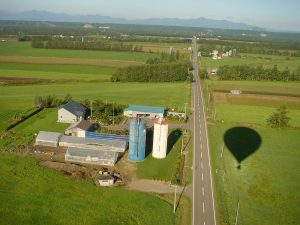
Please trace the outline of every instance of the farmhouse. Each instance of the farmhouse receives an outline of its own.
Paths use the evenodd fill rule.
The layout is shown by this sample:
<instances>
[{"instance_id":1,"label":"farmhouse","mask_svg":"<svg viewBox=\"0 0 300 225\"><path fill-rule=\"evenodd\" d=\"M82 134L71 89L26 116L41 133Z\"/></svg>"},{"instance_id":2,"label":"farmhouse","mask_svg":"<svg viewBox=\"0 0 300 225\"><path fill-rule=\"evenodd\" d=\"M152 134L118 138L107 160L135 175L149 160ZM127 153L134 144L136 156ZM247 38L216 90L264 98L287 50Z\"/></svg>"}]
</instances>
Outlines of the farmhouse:
<instances>
[{"instance_id":1,"label":"farmhouse","mask_svg":"<svg viewBox=\"0 0 300 225\"><path fill-rule=\"evenodd\" d=\"M70 125L65 131L65 135L81 137L85 137L86 130L87 131L93 131L97 128L96 125L96 124L91 123L85 120L81 120L81 121L76 122Z\"/></svg>"},{"instance_id":2,"label":"farmhouse","mask_svg":"<svg viewBox=\"0 0 300 225\"><path fill-rule=\"evenodd\" d=\"M165 111L164 107L145 106L137 105L129 105L129 107L124 110L124 115L128 117L141 117L158 118L163 118L165 115Z\"/></svg>"},{"instance_id":3,"label":"farmhouse","mask_svg":"<svg viewBox=\"0 0 300 225\"><path fill-rule=\"evenodd\" d=\"M88 111L86 107L74 101L70 101L66 104L61 106L58 111L58 122L65 123L72 123L83 120L87 115Z\"/></svg>"}]
</instances>

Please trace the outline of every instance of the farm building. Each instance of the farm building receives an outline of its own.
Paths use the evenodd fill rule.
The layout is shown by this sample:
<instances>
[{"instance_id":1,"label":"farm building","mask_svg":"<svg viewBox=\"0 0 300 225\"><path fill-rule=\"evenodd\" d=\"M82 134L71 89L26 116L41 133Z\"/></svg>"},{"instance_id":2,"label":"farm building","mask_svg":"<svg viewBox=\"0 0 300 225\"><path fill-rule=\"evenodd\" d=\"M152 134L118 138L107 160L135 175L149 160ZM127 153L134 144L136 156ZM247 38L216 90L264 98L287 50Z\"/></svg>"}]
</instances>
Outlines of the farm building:
<instances>
[{"instance_id":1,"label":"farm building","mask_svg":"<svg viewBox=\"0 0 300 225\"><path fill-rule=\"evenodd\" d=\"M72 162L83 163L101 165L113 166L116 162L118 158L119 154L118 152L106 151L101 151L92 149L69 147L66 152L65 156L65 160L68 161Z\"/></svg>"},{"instance_id":2,"label":"farm building","mask_svg":"<svg viewBox=\"0 0 300 225\"><path fill-rule=\"evenodd\" d=\"M58 147L60 138L62 137L62 134L60 133L52 132L40 131L37 136L36 138L35 145L39 145L53 147Z\"/></svg>"},{"instance_id":3,"label":"farm building","mask_svg":"<svg viewBox=\"0 0 300 225\"><path fill-rule=\"evenodd\" d=\"M91 123L85 120L81 120L81 121L76 122L70 125L65 131L65 135L81 137L85 137L86 131L93 131L98 128L97 127L96 124Z\"/></svg>"},{"instance_id":4,"label":"farm building","mask_svg":"<svg viewBox=\"0 0 300 225\"><path fill-rule=\"evenodd\" d=\"M87 117L88 109L84 106L74 101L70 101L66 104L61 106L58 111L58 122L67 123L72 123L83 120L83 119Z\"/></svg>"},{"instance_id":5,"label":"farm building","mask_svg":"<svg viewBox=\"0 0 300 225\"><path fill-rule=\"evenodd\" d=\"M115 180L113 176L109 175L105 176L101 176L99 179L99 182L100 186L111 186L113 185Z\"/></svg>"},{"instance_id":6,"label":"farm building","mask_svg":"<svg viewBox=\"0 0 300 225\"><path fill-rule=\"evenodd\" d=\"M64 147L71 147L89 149L104 151L118 152L122 153L126 150L128 145L128 141L124 140L104 139L88 138L84 138L72 136L67 136L65 135L61 137L59 142L59 146Z\"/></svg>"},{"instance_id":7,"label":"farm building","mask_svg":"<svg viewBox=\"0 0 300 225\"><path fill-rule=\"evenodd\" d=\"M158 118L163 118L165 115L165 108L163 107L145 106L137 105L129 105L129 107L124 110L124 115L128 117L141 117Z\"/></svg>"}]
</instances>

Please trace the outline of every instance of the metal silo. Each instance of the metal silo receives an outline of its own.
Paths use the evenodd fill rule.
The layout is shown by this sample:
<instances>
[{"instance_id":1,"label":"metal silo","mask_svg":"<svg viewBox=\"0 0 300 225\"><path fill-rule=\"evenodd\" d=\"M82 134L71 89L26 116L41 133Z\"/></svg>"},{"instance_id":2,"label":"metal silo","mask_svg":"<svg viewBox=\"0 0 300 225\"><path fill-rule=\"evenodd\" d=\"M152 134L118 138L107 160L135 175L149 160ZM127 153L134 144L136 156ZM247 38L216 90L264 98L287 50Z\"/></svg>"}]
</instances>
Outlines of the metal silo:
<instances>
[{"instance_id":1,"label":"metal silo","mask_svg":"<svg viewBox=\"0 0 300 225\"><path fill-rule=\"evenodd\" d=\"M155 158L165 158L167 154L167 149L168 131L168 126L167 122L163 122L160 118L158 121L154 123L154 127L153 142L152 156Z\"/></svg>"},{"instance_id":2,"label":"metal silo","mask_svg":"<svg viewBox=\"0 0 300 225\"><path fill-rule=\"evenodd\" d=\"M132 119L130 125L129 145L129 159L133 161L141 161L145 159L146 136L146 123L144 120L140 119Z\"/></svg>"}]
</instances>

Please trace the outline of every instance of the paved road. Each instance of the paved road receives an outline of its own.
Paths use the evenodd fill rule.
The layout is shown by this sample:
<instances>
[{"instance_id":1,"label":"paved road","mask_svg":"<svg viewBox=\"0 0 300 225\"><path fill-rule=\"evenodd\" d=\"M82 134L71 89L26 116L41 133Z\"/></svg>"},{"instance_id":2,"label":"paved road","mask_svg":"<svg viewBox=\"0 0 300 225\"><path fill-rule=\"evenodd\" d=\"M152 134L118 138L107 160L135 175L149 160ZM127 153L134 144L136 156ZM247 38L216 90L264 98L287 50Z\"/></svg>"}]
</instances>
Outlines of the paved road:
<instances>
[{"instance_id":1,"label":"paved road","mask_svg":"<svg viewBox=\"0 0 300 225\"><path fill-rule=\"evenodd\" d=\"M204 105L202 95L201 87L199 81L198 73L197 50L197 45L196 40L197 39L193 38L193 61L194 71L193 96L194 118L193 124L194 128L194 151L193 174L193 216L192 225L216 225L215 217L214 200L213 196L212 181L210 161L210 156L207 135L207 130L205 117L204 112Z\"/></svg>"}]
</instances>

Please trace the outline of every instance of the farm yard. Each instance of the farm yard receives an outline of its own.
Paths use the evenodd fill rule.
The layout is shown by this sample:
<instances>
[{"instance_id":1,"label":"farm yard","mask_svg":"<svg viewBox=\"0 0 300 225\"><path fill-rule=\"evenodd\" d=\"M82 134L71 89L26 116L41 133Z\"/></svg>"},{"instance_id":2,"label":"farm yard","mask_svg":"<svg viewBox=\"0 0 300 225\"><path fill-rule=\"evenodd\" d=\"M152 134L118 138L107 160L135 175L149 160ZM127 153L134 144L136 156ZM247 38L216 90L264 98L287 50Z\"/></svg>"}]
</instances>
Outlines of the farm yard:
<instances>
[{"instance_id":1,"label":"farm yard","mask_svg":"<svg viewBox=\"0 0 300 225\"><path fill-rule=\"evenodd\" d=\"M298 203L300 186L297 181L300 177L296 158L300 157L298 150L300 130L300 121L299 82L272 82L250 81L220 81L213 79L202 83L208 107L210 144L211 148L216 195L216 201L219 213L217 219L220 224L230 224L234 222L237 204L239 204L239 224L295 224L300 219L298 214L299 208ZM276 129L268 127L266 123L267 118L282 104L286 104L288 108L288 115L291 119L289 128L284 129ZM244 156L239 155L234 148L238 144L245 147L256 145L254 151ZM241 130L233 134L234 142L229 144L226 139L229 132L235 129ZM251 94L231 95L230 90L240 89ZM248 137L241 141L242 137Z\"/></svg>"}]
</instances>

